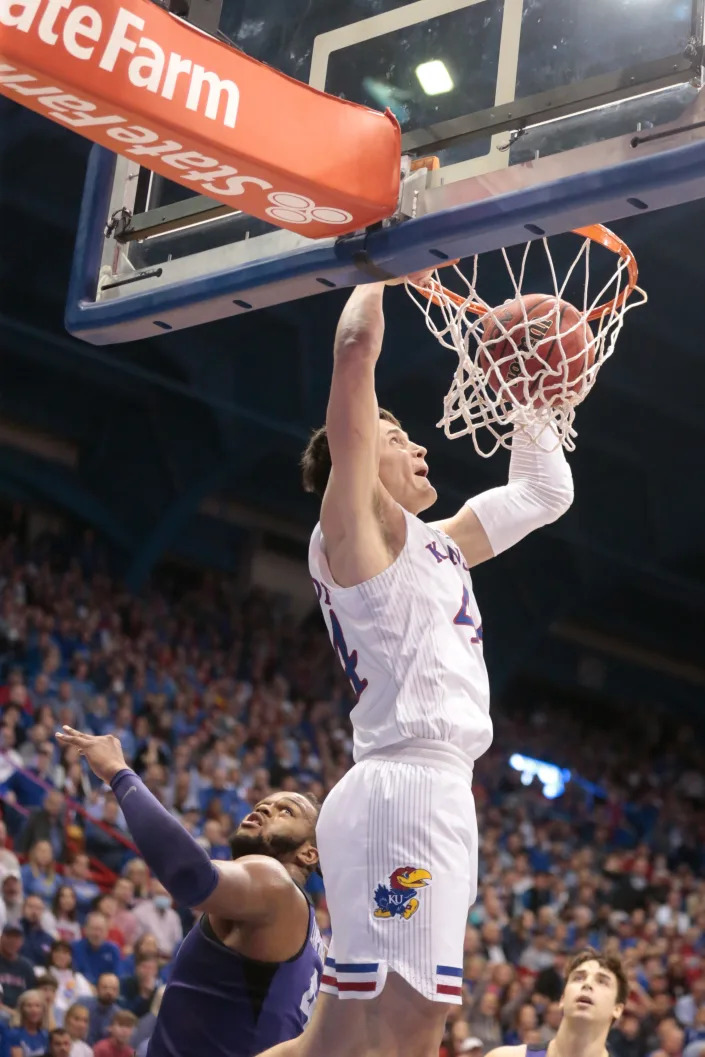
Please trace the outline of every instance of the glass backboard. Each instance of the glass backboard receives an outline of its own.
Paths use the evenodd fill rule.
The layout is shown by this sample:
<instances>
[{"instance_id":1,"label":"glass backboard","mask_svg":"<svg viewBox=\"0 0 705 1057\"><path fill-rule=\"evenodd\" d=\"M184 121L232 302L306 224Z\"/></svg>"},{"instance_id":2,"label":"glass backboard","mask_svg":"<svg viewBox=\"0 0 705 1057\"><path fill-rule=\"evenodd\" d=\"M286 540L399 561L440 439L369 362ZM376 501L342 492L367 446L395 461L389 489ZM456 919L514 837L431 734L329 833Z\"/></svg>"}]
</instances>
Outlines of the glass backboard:
<instances>
[{"instance_id":1,"label":"glass backboard","mask_svg":"<svg viewBox=\"0 0 705 1057\"><path fill-rule=\"evenodd\" d=\"M688 102L688 92L668 92L668 82L681 83L693 56L686 54L697 30L690 0L486 0L422 0L407 5L376 0L332 5L340 15L340 25L315 35L311 49L309 80L314 86L372 107L392 109L403 130L402 149L438 154L442 166L475 160L475 165L465 166L462 173L487 171L524 160L529 153L563 150L638 127L672 120ZM564 122L530 144L518 141L507 150L512 130L547 121L567 109L573 113L592 109L592 122ZM621 99L638 94L640 85L652 92L657 84L662 91L635 106L612 109ZM343 23L343 7L355 18ZM442 150L442 143L458 140Z\"/></svg>"},{"instance_id":2,"label":"glass backboard","mask_svg":"<svg viewBox=\"0 0 705 1057\"><path fill-rule=\"evenodd\" d=\"M301 81L342 98L394 113L402 129L402 154L411 159L434 155L439 163L420 198L415 190L401 201L404 218L423 219L481 199L492 199L517 190L533 191L568 176L577 177L702 139L705 148L705 99L701 93L704 0L462 0L269 0L223 0L220 30L235 47ZM139 297L143 278L153 292L217 272L260 268L262 261L303 261L314 244L319 262L314 283L301 282L290 297L356 281L350 269L334 270L348 246L332 238L312 241L197 195L123 159L118 160L107 212L108 234L103 246L98 301ZM555 232L685 200L680 191L644 203L636 192L622 212L614 212L613 196L605 195L605 215L596 207L572 224L570 210L556 220ZM228 312L273 302L230 297ZM517 230L552 234L550 228L523 220ZM682 174L683 194L699 197L689 174ZM296 121L296 114L272 114L272 121ZM404 243L406 232L393 236ZM447 234L448 217L440 222Z\"/></svg>"},{"instance_id":3,"label":"glass backboard","mask_svg":"<svg viewBox=\"0 0 705 1057\"><path fill-rule=\"evenodd\" d=\"M686 0L531 0L338 0L277 0L264 6L252 0L224 0L221 29L238 48L292 76L336 96L395 114L403 131L402 150L414 154L434 154L439 158L443 183L479 175L632 132L638 134L685 117L698 92L690 82L696 64L697 6ZM278 229L242 215L212 216L209 202L200 199L210 216L184 237L179 205L200 196L142 169L133 213L160 211L178 231L176 236L165 230L158 242L133 241L128 254L135 267L146 267L219 245L253 239Z\"/></svg>"}]
</instances>

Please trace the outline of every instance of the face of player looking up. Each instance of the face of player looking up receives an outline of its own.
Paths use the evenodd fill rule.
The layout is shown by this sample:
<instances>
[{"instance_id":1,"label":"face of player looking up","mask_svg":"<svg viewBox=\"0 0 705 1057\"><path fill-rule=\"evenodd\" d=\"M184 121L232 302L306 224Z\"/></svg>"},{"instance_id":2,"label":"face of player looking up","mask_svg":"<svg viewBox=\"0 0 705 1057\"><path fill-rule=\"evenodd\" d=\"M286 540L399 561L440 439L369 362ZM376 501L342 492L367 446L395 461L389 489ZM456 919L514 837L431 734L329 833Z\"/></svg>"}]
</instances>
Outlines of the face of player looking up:
<instances>
[{"instance_id":1,"label":"face of player looking up","mask_svg":"<svg viewBox=\"0 0 705 1057\"><path fill-rule=\"evenodd\" d=\"M597 1023L608 1025L622 1014L623 1006L617 1002L617 980L613 973L603 967L596 961L591 960L582 963L571 973L566 984L561 1004L563 1009L564 1017L577 1018L593 1021Z\"/></svg>"},{"instance_id":2,"label":"face of player looking up","mask_svg":"<svg viewBox=\"0 0 705 1057\"><path fill-rule=\"evenodd\" d=\"M394 500L409 512L416 515L432 506L437 497L436 491L428 479L428 467L425 461L426 449L412 442L404 431L393 423L380 419L380 448L379 477L382 484Z\"/></svg>"},{"instance_id":3,"label":"face of player looking up","mask_svg":"<svg viewBox=\"0 0 705 1057\"><path fill-rule=\"evenodd\" d=\"M268 855L282 862L293 861L313 843L317 811L306 798L296 792L271 794L258 803L255 808L243 821L229 840L233 859L252 854Z\"/></svg>"}]
</instances>

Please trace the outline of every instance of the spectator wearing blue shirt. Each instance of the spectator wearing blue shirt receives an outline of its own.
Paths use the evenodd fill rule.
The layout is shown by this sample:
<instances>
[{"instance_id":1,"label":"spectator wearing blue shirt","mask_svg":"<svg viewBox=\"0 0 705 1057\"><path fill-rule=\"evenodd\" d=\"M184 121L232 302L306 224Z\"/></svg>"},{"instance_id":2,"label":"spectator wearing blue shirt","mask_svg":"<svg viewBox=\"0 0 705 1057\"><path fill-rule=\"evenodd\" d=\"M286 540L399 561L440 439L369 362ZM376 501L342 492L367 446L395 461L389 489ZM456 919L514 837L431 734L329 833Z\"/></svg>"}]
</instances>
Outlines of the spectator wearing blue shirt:
<instances>
[{"instance_id":1,"label":"spectator wearing blue shirt","mask_svg":"<svg viewBox=\"0 0 705 1057\"><path fill-rule=\"evenodd\" d=\"M21 877L25 895L30 894L35 894L48 901L52 899L59 884L59 880L55 872L53 855L51 845L48 840L40 840L30 848L27 861L21 868Z\"/></svg>"},{"instance_id":2,"label":"spectator wearing blue shirt","mask_svg":"<svg viewBox=\"0 0 705 1057\"><path fill-rule=\"evenodd\" d=\"M694 1043L703 1043L705 1049L705 1004L701 1004L697 1009L693 1025L685 1028L685 1045L689 1046Z\"/></svg>"},{"instance_id":3,"label":"spectator wearing blue shirt","mask_svg":"<svg viewBox=\"0 0 705 1057\"><path fill-rule=\"evenodd\" d=\"M66 868L64 876L65 883L73 888L76 898L79 920L83 919L100 893L100 888L91 878L89 857L83 853L78 853L74 857L70 865Z\"/></svg>"},{"instance_id":4,"label":"spectator wearing blue shirt","mask_svg":"<svg viewBox=\"0 0 705 1057\"><path fill-rule=\"evenodd\" d=\"M112 732L120 742L126 759L132 759L135 754L137 746L135 737L132 729L133 719L131 703L123 701L115 712L114 725Z\"/></svg>"},{"instance_id":5,"label":"spectator wearing blue shirt","mask_svg":"<svg viewBox=\"0 0 705 1057\"><path fill-rule=\"evenodd\" d=\"M42 928L41 920L46 908L42 898L35 894L26 896L20 922L24 935L24 941L19 954L28 959L34 966L44 966L46 962L53 943L53 937Z\"/></svg>"},{"instance_id":6,"label":"spectator wearing blue shirt","mask_svg":"<svg viewBox=\"0 0 705 1057\"><path fill-rule=\"evenodd\" d=\"M225 838L222 825L220 821L213 819L209 819L205 824L203 828L203 836L208 843L208 853L210 858L217 860L223 859L227 860L231 858L230 847Z\"/></svg>"},{"instance_id":7,"label":"spectator wearing blue shirt","mask_svg":"<svg viewBox=\"0 0 705 1057\"><path fill-rule=\"evenodd\" d=\"M90 677L90 671L89 666L85 658L81 658L75 665L74 677L70 680L73 697L83 706L89 701L94 691L94 687Z\"/></svg>"},{"instance_id":8,"label":"spectator wearing blue shirt","mask_svg":"<svg viewBox=\"0 0 705 1057\"><path fill-rule=\"evenodd\" d=\"M45 1009L43 997L38 990L32 989L24 992L20 997L17 1004L20 1021L19 1026L10 1028L7 1034L7 1049L8 1057L41 1057L47 1050L49 1038L47 1031L42 1028L42 1023Z\"/></svg>"},{"instance_id":9,"label":"spectator wearing blue shirt","mask_svg":"<svg viewBox=\"0 0 705 1057\"><path fill-rule=\"evenodd\" d=\"M162 965L159 956L159 950L156 938L151 932L144 932L139 936L134 945L133 953L126 956L122 959L120 977L123 980L135 975L137 963L147 957L157 958L160 966L158 974L160 983L165 983L168 977L169 966Z\"/></svg>"},{"instance_id":10,"label":"spectator wearing blue shirt","mask_svg":"<svg viewBox=\"0 0 705 1057\"><path fill-rule=\"evenodd\" d=\"M81 1004L89 1011L89 1023L87 1041L90 1046L94 1046L100 1040L108 1037L110 1024L116 1012L121 1008L118 1002L120 991L120 984L117 976L112 973L104 973L98 979L96 989L96 995L82 999Z\"/></svg>"},{"instance_id":11,"label":"spectator wearing blue shirt","mask_svg":"<svg viewBox=\"0 0 705 1057\"><path fill-rule=\"evenodd\" d=\"M101 913L93 912L87 916L84 929L84 938L76 942L72 946L74 971L82 973L91 984L96 985L100 976L104 974L118 974L120 966L121 957L119 949L116 945L106 939L108 927L105 917Z\"/></svg>"},{"instance_id":12,"label":"spectator wearing blue shirt","mask_svg":"<svg viewBox=\"0 0 705 1057\"><path fill-rule=\"evenodd\" d=\"M103 734L112 730L112 723L109 717L109 705L106 696L102 694L96 694L88 703L86 707L86 724L88 729L92 732L98 734Z\"/></svg>"},{"instance_id":13,"label":"spectator wearing blue shirt","mask_svg":"<svg viewBox=\"0 0 705 1057\"><path fill-rule=\"evenodd\" d=\"M220 811L232 816L240 803L240 798L236 790L228 784L226 771L218 767L213 773L211 786L202 789L199 793L199 805L202 813L206 815L214 800L218 800L220 804Z\"/></svg>"},{"instance_id":14,"label":"spectator wearing blue shirt","mask_svg":"<svg viewBox=\"0 0 705 1057\"><path fill-rule=\"evenodd\" d=\"M203 713L200 711L196 702L192 701L187 706L185 710L174 714L172 726L172 733L178 744L200 729L203 719Z\"/></svg>"},{"instance_id":15,"label":"spectator wearing blue shirt","mask_svg":"<svg viewBox=\"0 0 705 1057\"><path fill-rule=\"evenodd\" d=\"M51 682L48 673L40 672L36 677L32 686L29 691L29 695L32 706L35 712L40 708L45 705L51 706L55 696L55 689Z\"/></svg>"},{"instance_id":16,"label":"spectator wearing blue shirt","mask_svg":"<svg viewBox=\"0 0 705 1057\"><path fill-rule=\"evenodd\" d=\"M33 967L30 962L19 954L24 938L23 930L20 925L8 922L3 928L0 938L0 998L4 1007L15 1009L22 994L33 987L36 979Z\"/></svg>"},{"instance_id":17,"label":"spectator wearing blue shirt","mask_svg":"<svg viewBox=\"0 0 705 1057\"><path fill-rule=\"evenodd\" d=\"M705 1010L705 975L700 975L692 981L690 991L681 995L676 1002L674 1011L677 1020L686 1029L694 1027L697 1012L701 1009Z\"/></svg>"}]
</instances>

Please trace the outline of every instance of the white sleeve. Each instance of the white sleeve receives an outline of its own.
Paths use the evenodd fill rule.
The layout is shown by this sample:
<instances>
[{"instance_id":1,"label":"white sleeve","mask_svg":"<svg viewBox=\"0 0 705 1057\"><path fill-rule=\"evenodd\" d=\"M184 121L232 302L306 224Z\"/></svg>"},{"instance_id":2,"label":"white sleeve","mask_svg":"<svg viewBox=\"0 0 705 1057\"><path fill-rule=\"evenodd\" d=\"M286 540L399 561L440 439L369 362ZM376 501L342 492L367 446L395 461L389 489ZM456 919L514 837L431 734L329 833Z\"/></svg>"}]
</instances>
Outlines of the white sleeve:
<instances>
[{"instance_id":1,"label":"white sleeve","mask_svg":"<svg viewBox=\"0 0 705 1057\"><path fill-rule=\"evenodd\" d=\"M87 979L82 974L75 972L74 976L76 987L76 995L79 997L91 995L94 993L94 989Z\"/></svg>"},{"instance_id":2,"label":"white sleeve","mask_svg":"<svg viewBox=\"0 0 705 1057\"><path fill-rule=\"evenodd\" d=\"M556 447L556 436L547 425L534 440L523 431L515 435L512 444L508 483L480 494L466 502L480 520L495 556L507 550L533 531L558 519L570 506L573 500L573 484L572 475L562 447Z\"/></svg>"},{"instance_id":3,"label":"white sleeve","mask_svg":"<svg viewBox=\"0 0 705 1057\"><path fill-rule=\"evenodd\" d=\"M46 932L55 939L58 939L57 925L55 915L48 909L42 913L40 920L40 924L44 931Z\"/></svg>"}]
</instances>

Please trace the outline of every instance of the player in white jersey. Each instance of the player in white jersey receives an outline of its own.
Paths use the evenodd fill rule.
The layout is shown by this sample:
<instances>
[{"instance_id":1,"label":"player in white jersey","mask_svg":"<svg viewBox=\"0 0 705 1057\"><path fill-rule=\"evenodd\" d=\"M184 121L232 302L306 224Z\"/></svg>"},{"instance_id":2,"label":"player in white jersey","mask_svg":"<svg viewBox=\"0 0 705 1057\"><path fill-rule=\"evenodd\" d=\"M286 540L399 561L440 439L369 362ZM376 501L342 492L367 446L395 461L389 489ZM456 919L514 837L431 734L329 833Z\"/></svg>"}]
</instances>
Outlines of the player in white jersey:
<instances>
[{"instance_id":1,"label":"player in white jersey","mask_svg":"<svg viewBox=\"0 0 705 1057\"><path fill-rule=\"evenodd\" d=\"M476 897L478 839L471 785L473 763L492 743L488 681L482 653L482 623L472 588L470 568L511 546L533 530L558 518L572 503L572 477L561 450L549 451L524 435L514 440L508 484L475 497L448 521L425 525L417 516L436 502L423 448L411 440L391 413L379 409L375 392L375 366L382 347L384 283L356 287L343 311L337 331L326 426L314 434L302 460L305 488L322 496L321 518L311 538L309 565L333 645L358 698L352 713L355 764L326 799L316 830L333 937L315 1011L303 1036L267 1052L272 1057L437 1057L448 1005L461 1002L464 931L469 907Z\"/></svg>"}]
</instances>

